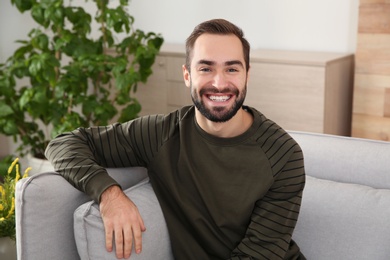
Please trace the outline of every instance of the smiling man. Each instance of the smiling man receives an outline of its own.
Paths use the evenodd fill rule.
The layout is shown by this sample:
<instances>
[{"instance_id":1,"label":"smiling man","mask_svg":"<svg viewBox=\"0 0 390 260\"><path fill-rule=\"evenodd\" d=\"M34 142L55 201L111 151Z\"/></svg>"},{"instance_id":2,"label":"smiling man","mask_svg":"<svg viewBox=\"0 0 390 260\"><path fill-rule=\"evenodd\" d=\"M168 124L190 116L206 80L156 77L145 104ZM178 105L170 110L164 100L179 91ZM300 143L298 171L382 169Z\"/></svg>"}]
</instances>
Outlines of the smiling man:
<instances>
[{"instance_id":1,"label":"smiling man","mask_svg":"<svg viewBox=\"0 0 390 260\"><path fill-rule=\"evenodd\" d=\"M184 79L187 86L191 88L191 96L198 113L197 118L204 118L212 122L226 122L233 118L242 106L245 99L248 74L248 69L245 65L242 44L240 40L234 35L217 35L206 33L198 37L193 47L193 51L190 54L192 62L183 66ZM229 56L229 60L225 59Z\"/></svg>"},{"instance_id":2,"label":"smiling man","mask_svg":"<svg viewBox=\"0 0 390 260\"><path fill-rule=\"evenodd\" d=\"M105 229L107 250L112 251L114 238L117 258L129 257L134 243L135 253L142 253L142 232L147 232L141 216L133 202L123 192L115 181L107 174L105 167L143 166L147 168L151 184L162 208L169 232L173 255L177 259L305 259L291 237L298 217L305 180L303 157L300 147L285 131L254 108L244 106L249 74L249 44L238 27L225 20L217 19L204 22L196 27L186 42L186 64L182 66L184 82L190 89L194 106L184 107L167 115L152 115L139 118L129 122L103 127L80 128L70 133L63 134L52 141L47 149L47 156L59 172L76 187L88 194L99 203Z\"/></svg>"}]
</instances>

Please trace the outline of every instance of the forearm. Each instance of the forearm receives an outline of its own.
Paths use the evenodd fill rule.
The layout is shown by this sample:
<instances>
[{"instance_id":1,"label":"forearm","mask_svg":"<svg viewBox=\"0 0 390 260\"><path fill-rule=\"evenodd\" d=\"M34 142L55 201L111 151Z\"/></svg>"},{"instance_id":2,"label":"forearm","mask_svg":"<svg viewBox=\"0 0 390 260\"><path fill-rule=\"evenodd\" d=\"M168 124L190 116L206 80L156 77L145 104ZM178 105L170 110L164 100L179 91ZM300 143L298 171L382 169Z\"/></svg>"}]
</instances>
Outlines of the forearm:
<instances>
[{"instance_id":1,"label":"forearm","mask_svg":"<svg viewBox=\"0 0 390 260\"><path fill-rule=\"evenodd\" d=\"M92 138L93 134L85 129L81 129L69 133L65 133L51 141L46 150L46 156L53 165L55 170L61 174L65 179L78 189L84 192L96 201L99 201L101 193L110 186L117 184L108 174L105 168L113 165L107 165L107 160L99 154L105 154L101 147L96 146L96 141Z\"/></svg>"},{"instance_id":2,"label":"forearm","mask_svg":"<svg viewBox=\"0 0 390 260\"><path fill-rule=\"evenodd\" d=\"M81 128L71 132L65 133L52 140L48 146L46 152L46 156L51 162L56 170L77 188L91 196L95 201L99 201L101 193L110 186L118 184L108 175L106 168L115 168L137 166L147 167L148 161L152 159L160 144L161 129L155 125L159 118L155 117L151 118L146 118L140 118L121 124L115 124L108 126ZM143 134L145 129L152 132L148 134ZM155 133L156 129L160 129L160 133ZM157 138L150 138L152 136Z\"/></svg>"}]
</instances>

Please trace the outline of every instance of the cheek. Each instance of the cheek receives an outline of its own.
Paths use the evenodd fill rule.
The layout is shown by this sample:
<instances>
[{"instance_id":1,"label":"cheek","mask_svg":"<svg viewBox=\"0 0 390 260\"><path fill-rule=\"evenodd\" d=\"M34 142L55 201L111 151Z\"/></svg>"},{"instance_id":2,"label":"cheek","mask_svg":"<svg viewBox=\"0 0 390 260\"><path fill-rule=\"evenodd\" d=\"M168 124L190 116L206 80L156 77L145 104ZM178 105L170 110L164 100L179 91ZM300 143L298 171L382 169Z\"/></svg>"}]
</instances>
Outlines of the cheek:
<instances>
[{"instance_id":1,"label":"cheek","mask_svg":"<svg viewBox=\"0 0 390 260\"><path fill-rule=\"evenodd\" d=\"M239 78L241 79L236 79L233 81L231 81L237 89L242 90L246 87L247 83L247 82L246 78Z\"/></svg>"},{"instance_id":2,"label":"cheek","mask_svg":"<svg viewBox=\"0 0 390 260\"><path fill-rule=\"evenodd\" d=\"M203 77L192 77L190 81L190 85L193 86L191 87L197 89L202 87L206 85L207 85L208 80L207 80Z\"/></svg>"}]
</instances>

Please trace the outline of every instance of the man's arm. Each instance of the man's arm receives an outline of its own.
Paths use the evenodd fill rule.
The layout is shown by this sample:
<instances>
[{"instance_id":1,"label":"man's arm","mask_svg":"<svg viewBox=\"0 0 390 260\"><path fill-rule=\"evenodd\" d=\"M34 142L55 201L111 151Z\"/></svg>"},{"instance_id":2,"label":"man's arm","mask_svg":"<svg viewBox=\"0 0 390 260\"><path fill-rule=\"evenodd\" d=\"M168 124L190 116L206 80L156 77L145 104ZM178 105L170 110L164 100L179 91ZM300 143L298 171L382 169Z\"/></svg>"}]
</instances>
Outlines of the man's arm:
<instances>
[{"instance_id":1,"label":"man's arm","mask_svg":"<svg viewBox=\"0 0 390 260\"><path fill-rule=\"evenodd\" d=\"M131 123L121 125L118 124L106 127L81 128L72 132L64 134L54 139L49 145L46 151L46 156L52 163L55 169L71 183L77 188L92 197L96 202L100 202L100 209L105 228L106 238L106 247L108 251L112 251L113 246L112 244L115 237L116 254L118 258L128 258L131 253L133 238L136 252L140 252L142 248L141 233L146 229L137 208L131 200L127 198L117 183L108 174L105 167L123 167L137 165L142 166L142 162L132 148L136 146L127 135Z\"/></svg>"},{"instance_id":2,"label":"man's arm","mask_svg":"<svg viewBox=\"0 0 390 260\"><path fill-rule=\"evenodd\" d=\"M286 252L289 250L291 237L297 221L301 203L303 189L305 182L305 176L303 162L303 155L298 145L295 145L296 149L292 154L281 170L277 173L275 181L265 197L257 202L252 214L250 223L246 232L245 236L232 253L231 259L285 259Z\"/></svg>"},{"instance_id":3,"label":"man's arm","mask_svg":"<svg viewBox=\"0 0 390 260\"><path fill-rule=\"evenodd\" d=\"M130 129L134 123L130 122L125 124L116 124L109 126L85 128L80 128L74 131L62 134L50 142L46 150L46 156L53 165L56 171L58 172L74 186L78 189L84 192L99 203L101 194L108 187L119 184L107 174L106 168L111 167L145 166L145 164L134 148L138 144L130 136Z\"/></svg>"}]
</instances>

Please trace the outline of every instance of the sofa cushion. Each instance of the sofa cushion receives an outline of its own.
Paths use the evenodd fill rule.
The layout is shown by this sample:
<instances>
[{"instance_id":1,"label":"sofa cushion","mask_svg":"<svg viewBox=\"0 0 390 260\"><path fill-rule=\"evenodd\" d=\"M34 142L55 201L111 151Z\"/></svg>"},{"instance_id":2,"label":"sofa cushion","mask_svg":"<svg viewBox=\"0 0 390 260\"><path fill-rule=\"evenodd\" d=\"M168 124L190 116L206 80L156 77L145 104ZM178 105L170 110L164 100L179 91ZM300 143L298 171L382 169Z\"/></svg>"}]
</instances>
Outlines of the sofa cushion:
<instances>
[{"instance_id":1,"label":"sofa cushion","mask_svg":"<svg viewBox=\"0 0 390 260\"><path fill-rule=\"evenodd\" d=\"M390 253L390 223L389 219L390 213L390 190L382 189L375 189L364 185L352 184L330 181L307 176L306 186L304 192L301 210L296 228L292 238L296 241L307 258L319 260L324 259L374 259L378 260L385 259L389 259Z\"/></svg>"},{"instance_id":2,"label":"sofa cushion","mask_svg":"<svg viewBox=\"0 0 390 260\"><path fill-rule=\"evenodd\" d=\"M138 255L132 252L131 259L143 259L147 260L154 259L173 259L171 252L170 241L164 217L157 199L151 186L147 179L138 184L124 191L127 196L136 204L144 221L147 230L143 234L142 240L143 244L143 249L142 253ZM115 255L115 251L110 253L106 251L105 246L104 226L101 218L98 205L92 201L81 205L74 213L74 230L77 249L81 259L117 259Z\"/></svg>"}]
</instances>

